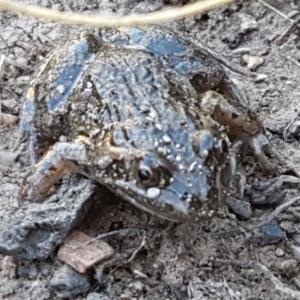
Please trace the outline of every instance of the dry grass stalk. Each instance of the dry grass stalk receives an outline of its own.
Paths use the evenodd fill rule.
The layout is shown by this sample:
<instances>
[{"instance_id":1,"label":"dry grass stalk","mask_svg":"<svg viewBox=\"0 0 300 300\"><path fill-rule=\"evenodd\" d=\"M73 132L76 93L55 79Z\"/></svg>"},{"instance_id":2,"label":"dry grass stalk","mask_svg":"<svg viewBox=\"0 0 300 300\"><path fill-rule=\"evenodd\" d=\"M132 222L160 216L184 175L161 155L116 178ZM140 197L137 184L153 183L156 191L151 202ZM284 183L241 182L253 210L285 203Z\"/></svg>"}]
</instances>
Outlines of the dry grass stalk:
<instances>
[{"instance_id":1,"label":"dry grass stalk","mask_svg":"<svg viewBox=\"0 0 300 300\"><path fill-rule=\"evenodd\" d=\"M142 25L157 24L173 20L196 15L197 14L204 13L221 6L235 2L232 0L205 0L196 2L192 4L186 5L179 8L175 8L162 11L136 15L116 16L111 15L107 16L92 15L73 13L65 13L54 10L33 5L27 5L17 2L6 0L0 0L0 10L23 14L31 17L47 19L50 21L59 22L70 25L85 25L93 27L98 27L107 28L123 26L133 26Z\"/></svg>"}]
</instances>

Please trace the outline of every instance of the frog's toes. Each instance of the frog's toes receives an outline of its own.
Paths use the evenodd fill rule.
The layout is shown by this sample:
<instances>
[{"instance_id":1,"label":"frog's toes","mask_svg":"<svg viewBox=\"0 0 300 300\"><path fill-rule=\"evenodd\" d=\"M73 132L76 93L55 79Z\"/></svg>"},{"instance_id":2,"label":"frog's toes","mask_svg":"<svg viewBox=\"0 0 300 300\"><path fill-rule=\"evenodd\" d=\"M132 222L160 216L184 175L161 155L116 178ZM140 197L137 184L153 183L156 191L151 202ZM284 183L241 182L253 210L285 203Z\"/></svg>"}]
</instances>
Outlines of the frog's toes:
<instances>
[{"instance_id":1,"label":"frog's toes","mask_svg":"<svg viewBox=\"0 0 300 300\"><path fill-rule=\"evenodd\" d=\"M294 166L289 160L284 158L271 144L267 137L263 134L259 134L250 140L250 145L253 151L255 156L264 169L264 171L272 174L277 173L283 174L286 173L292 174L297 177L300 177L299 173L297 171ZM273 164L271 161L271 159L275 161Z\"/></svg>"}]
</instances>

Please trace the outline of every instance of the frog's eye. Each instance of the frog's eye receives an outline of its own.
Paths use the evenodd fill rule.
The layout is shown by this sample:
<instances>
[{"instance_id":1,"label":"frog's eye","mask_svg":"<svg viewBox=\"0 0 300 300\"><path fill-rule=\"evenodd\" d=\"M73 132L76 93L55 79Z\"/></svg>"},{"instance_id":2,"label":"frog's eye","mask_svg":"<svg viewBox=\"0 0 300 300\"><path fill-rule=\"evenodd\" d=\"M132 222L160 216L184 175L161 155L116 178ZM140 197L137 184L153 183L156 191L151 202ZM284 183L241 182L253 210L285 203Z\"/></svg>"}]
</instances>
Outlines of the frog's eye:
<instances>
[{"instance_id":1,"label":"frog's eye","mask_svg":"<svg viewBox=\"0 0 300 300\"><path fill-rule=\"evenodd\" d=\"M148 167L144 165L142 165L138 171L138 175L140 180L143 181L145 181L150 180L153 174L151 169Z\"/></svg>"},{"instance_id":2,"label":"frog's eye","mask_svg":"<svg viewBox=\"0 0 300 300\"><path fill-rule=\"evenodd\" d=\"M143 156L143 157L136 161L132 164L134 177L138 182L146 188L153 187L160 187L169 185L172 175L174 168L171 163L157 153L153 152L149 152Z\"/></svg>"},{"instance_id":3,"label":"frog's eye","mask_svg":"<svg viewBox=\"0 0 300 300\"><path fill-rule=\"evenodd\" d=\"M146 187L153 187L158 185L160 181L160 175L158 170L153 169L146 165L142 163L141 163L137 172L138 178L141 184L142 184Z\"/></svg>"}]
</instances>

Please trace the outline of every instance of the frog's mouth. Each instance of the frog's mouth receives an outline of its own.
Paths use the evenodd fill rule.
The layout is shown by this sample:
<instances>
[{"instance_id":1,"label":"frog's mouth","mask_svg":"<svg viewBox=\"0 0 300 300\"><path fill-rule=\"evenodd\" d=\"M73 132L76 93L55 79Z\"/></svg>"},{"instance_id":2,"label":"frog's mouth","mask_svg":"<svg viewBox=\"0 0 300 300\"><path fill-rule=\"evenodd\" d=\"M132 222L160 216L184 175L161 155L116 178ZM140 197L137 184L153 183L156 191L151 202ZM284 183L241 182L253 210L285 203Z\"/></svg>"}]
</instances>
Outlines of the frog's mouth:
<instances>
[{"instance_id":1,"label":"frog's mouth","mask_svg":"<svg viewBox=\"0 0 300 300\"><path fill-rule=\"evenodd\" d=\"M183 183L175 179L170 186L166 188L152 187L146 190L138 187L138 186L123 180L117 180L114 182L115 186L114 192L137 207L147 212L165 219L176 222L186 222L197 223L211 218L216 212L215 207L213 210L211 200L205 197L196 196L186 197L186 193L179 193L184 189ZM206 189L210 187L208 186L203 188Z\"/></svg>"}]
</instances>

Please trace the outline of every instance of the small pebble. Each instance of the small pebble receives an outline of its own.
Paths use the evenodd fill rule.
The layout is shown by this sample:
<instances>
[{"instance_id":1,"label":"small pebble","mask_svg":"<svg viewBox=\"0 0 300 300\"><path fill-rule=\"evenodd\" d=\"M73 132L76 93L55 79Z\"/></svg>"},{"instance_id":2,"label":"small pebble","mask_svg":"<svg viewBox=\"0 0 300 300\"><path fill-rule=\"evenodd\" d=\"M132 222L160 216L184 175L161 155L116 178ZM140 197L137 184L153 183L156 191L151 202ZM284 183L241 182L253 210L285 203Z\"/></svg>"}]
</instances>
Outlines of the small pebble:
<instances>
[{"instance_id":1,"label":"small pebble","mask_svg":"<svg viewBox=\"0 0 300 300\"><path fill-rule=\"evenodd\" d=\"M250 197L250 204L257 206L264 206L273 207L283 202L285 196L287 192L283 184L281 177L277 177L279 178L274 178L257 181L253 182L250 189L248 193Z\"/></svg>"},{"instance_id":2,"label":"small pebble","mask_svg":"<svg viewBox=\"0 0 300 300\"><path fill-rule=\"evenodd\" d=\"M275 266L279 273L283 275L284 277L292 279L290 278L292 278L297 274L299 273L299 269L298 262L296 259L289 259L281 261L276 265Z\"/></svg>"},{"instance_id":3,"label":"small pebble","mask_svg":"<svg viewBox=\"0 0 300 300\"><path fill-rule=\"evenodd\" d=\"M239 200L235 198L230 197L227 201L228 208L239 218L243 220L247 220L248 219L252 216L252 212L251 205L249 202Z\"/></svg>"},{"instance_id":4,"label":"small pebble","mask_svg":"<svg viewBox=\"0 0 300 300\"><path fill-rule=\"evenodd\" d=\"M243 59L247 64L247 66L250 70L255 71L258 67L264 63L264 59L260 57L256 56L252 56L245 54L244 56L243 54Z\"/></svg>"},{"instance_id":5,"label":"small pebble","mask_svg":"<svg viewBox=\"0 0 300 300\"><path fill-rule=\"evenodd\" d=\"M255 231L254 237L252 238L252 242L257 243L263 246L278 243L284 239L284 234L281 228L276 221L272 221L268 224L263 226L259 229Z\"/></svg>"},{"instance_id":6,"label":"small pebble","mask_svg":"<svg viewBox=\"0 0 300 300\"><path fill-rule=\"evenodd\" d=\"M128 286L128 287L130 291L133 295L137 295L141 293L144 287L144 284L140 281L135 281L131 283Z\"/></svg>"},{"instance_id":7,"label":"small pebble","mask_svg":"<svg viewBox=\"0 0 300 300\"><path fill-rule=\"evenodd\" d=\"M132 300L134 299L130 296L126 294L122 294L119 299L120 300Z\"/></svg>"},{"instance_id":8,"label":"small pebble","mask_svg":"<svg viewBox=\"0 0 300 300\"><path fill-rule=\"evenodd\" d=\"M18 268L17 273L18 277L26 278L32 280L36 279L39 275L40 274L40 270L36 264L26 263L22 263L24 264L20 264L20 265Z\"/></svg>"},{"instance_id":9,"label":"small pebble","mask_svg":"<svg viewBox=\"0 0 300 300\"><path fill-rule=\"evenodd\" d=\"M277 248L275 252L275 254L277 257L281 257L284 256L285 253L284 252L281 248Z\"/></svg>"},{"instance_id":10,"label":"small pebble","mask_svg":"<svg viewBox=\"0 0 300 300\"><path fill-rule=\"evenodd\" d=\"M113 255L114 251L112 247L105 242L100 240L91 241L92 239L87 235L79 231L74 231L66 237L63 245L60 248L58 252L58 258L74 268L76 270L81 273L85 273L90 268L96 264L100 262L105 260ZM91 242L88 244L86 243Z\"/></svg>"},{"instance_id":11,"label":"small pebble","mask_svg":"<svg viewBox=\"0 0 300 300\"><path fill-rule=\"evenodd\" d=\"M257 21L254 19L249 15L244 14L240 14L240 18L242 19L242 22L240 26L240 32L244 34L253 30L256 30L258 26Z\"/></svg>"},{"instance_id":12,"label":"small pebble","mask_svg":"<svg viewBox=\"0 0 300 300\"><path fill-rule=\"evenodd\" d=\"M110 298L104 294L100 293L102 294L98 293L90 293L85 300L110 300Z\"/></svg>"},{"instance_id":13,"label":"small pebble","mask_svg":"<svg viewBox=\"0 0 300 300\"><path fill-rule=\"evenodd\" d=\"M232 54L242 54L249 53L250 52L250 48L239 48L234 50L233 49Z\"/></svg>"},{"instance_id":14,"label":"small pebble","mask_svg":"<svg viewBox=\"0 0 300 300\"><path fill-rule=\"evenodd\" d=\"M267 79L268 77L268 75L264 74L259 74L255 77L257 78L254 78L254 82L256 83L261 82Z\"/></svg>"},{"instance_id":15,"label":"small pebble","mask_svg":"<svg viewBox=\"0 0 300 300\"><path fill-rule=\"evenodd\" d=\"M286 84L292 86L293 86L296 84L292 81L288 80L287 82L286 80Z\"/></svg>"},{"instance_id":16,"label":"small pebble","mask_svg":"<svg viewBox=\"0 0 300 300\"><path fill-rule=\"evenodd\" d=\"M8 125L15 125L13 124L17 123L18 117L14 116L14 115L1 112L1 124Z\"/></svg>"},{"instance_id":17,"label":"small pebble","mask_svg":"<svg viewBox=\"0 0 300 300\"><path fill-rule=\"evenodd\" d=\"M18 265L18 260L13 256L5 256L2 261L2 275L7 278L12 279L16 278Z\"/></svg>"},{"instance_id":18,"label":"small pebble","mask_svg":"<svg viewBox=\"0 0 300 300\"><path fill-rule=\"evenodd\" d=\"M66 265L64 265L59 269L55 272L49 283L49 287L51 291L55 293L58 297L73 299L79 295L85 294L89 291L91 286L90 284L89 277L85 274L80 274L73 269Z\"/></svg>"},{"instance_id":19,"label":"small pebble","mask_svg":"<svg viewBox=\"0 0 300 300\"><path fill-rule=\"evenodd\" d=\"M28 158L25 153L17 152L12 153L7 151L0 151L0 165L7 167L14 168L21 168L29 164L28 159Z\"/></svg>"}]
</instances>

